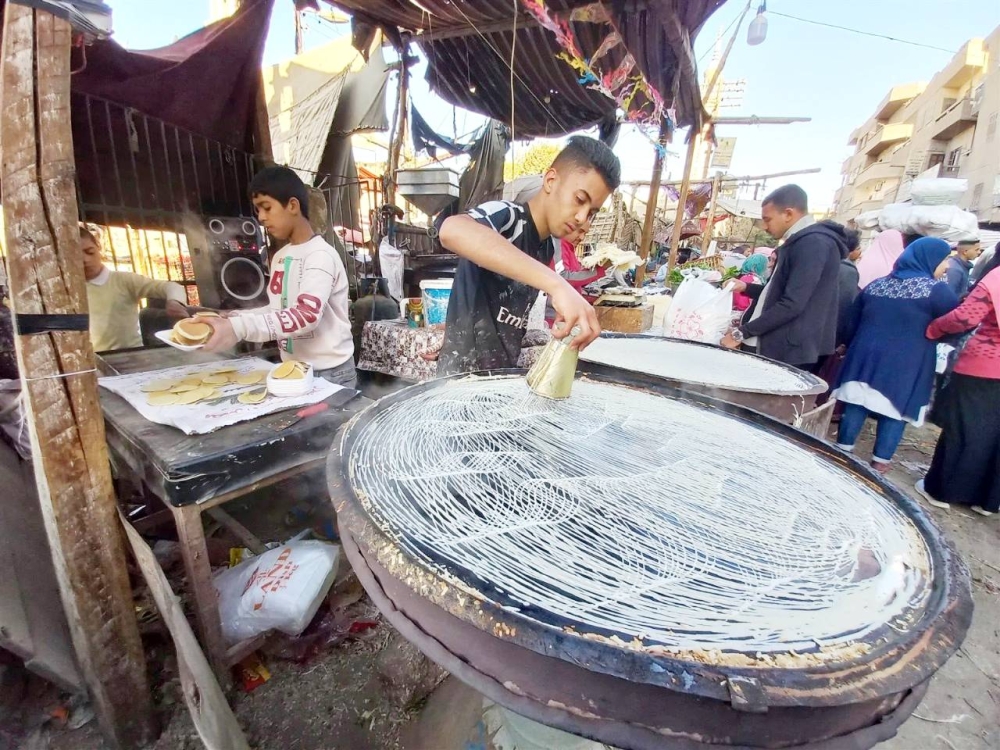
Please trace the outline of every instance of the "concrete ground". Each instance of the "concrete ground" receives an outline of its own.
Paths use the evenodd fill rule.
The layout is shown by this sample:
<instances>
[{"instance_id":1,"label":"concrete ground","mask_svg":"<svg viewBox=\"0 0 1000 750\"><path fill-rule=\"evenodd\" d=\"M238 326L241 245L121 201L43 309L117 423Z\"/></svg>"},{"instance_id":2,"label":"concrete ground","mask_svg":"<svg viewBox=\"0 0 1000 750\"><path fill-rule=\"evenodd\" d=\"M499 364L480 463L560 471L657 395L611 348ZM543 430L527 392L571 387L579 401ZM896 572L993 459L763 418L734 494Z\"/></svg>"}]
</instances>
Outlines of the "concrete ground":
<instances>
[{"instance_id":1,"label":"concrete ground","mask_svg":"<svg viewBox=\"0 0 1000 750\"><path fill-rule=\"evenodd\" d=\"M252 746L261 750L465 750L467 741L453 748L439 743L437 738L462 736L462 726L475 713L476 701L456 702L463 689L450 681L424 705L403 705L387 691L377 666L385 658L401 648L382 621L370 638L333 647L305 666L267 659L274 678L251 694L232 692L232 704ZM1000 750L1000 518L985 519L961 509L942 510L926 509L956 546L971 570L976 609L972 627L962 648L933 679L927 697L896 737L880 746L880 750ZM97 750L103 746L93 722L72 732L45 723L47 707L55 699L49 694L32 709L0 701L0 750ZM168 665L161 669L157 697L164 728L155 750L194 750L201 747ZM908 431L889 480L916 498L913 486L930 462L937 430L928 427ZM230 511L265 540L285 538L282 501L273 496L264 502L252 502ZM870 428L859 444L859 456L868 458L872 436ZM359 617L378 618L365 600L358 602ZM284 490L282 498L295 494Z\"/></svg>"}]
</instances>

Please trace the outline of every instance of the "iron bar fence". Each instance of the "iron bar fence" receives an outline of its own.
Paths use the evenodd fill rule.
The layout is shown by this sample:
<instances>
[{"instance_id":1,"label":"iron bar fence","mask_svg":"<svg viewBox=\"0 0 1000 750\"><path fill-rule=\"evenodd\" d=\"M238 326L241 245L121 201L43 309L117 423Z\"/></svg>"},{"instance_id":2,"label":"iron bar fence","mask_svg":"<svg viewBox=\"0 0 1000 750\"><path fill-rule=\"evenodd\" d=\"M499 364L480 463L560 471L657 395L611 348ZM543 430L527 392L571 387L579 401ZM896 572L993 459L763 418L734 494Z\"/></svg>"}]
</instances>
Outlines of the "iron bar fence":
<instances>
[{"instance_id":1,"label":"iron bar fence","mask_svg":"<svg viewBox=\"0 0 1000 750\"><path fill-rule=\"evenodd\" d=\"M199 286L215 281L196 277L189 234L193 226L206 227L210 218L255 219L248 188L255 173L263 164L258 157L130 108L92 95L73 93L71 103L80 220L97 230L106 260L112 269L130 271L185 285L190 303L199 303ZM362 276L376 272L373 233L382 192L381 179L361 179L356 175L338 176L298 170L306 182L319 187L327 204L327 237L341 253L351 279L352 297ZM0 241L0 259L6 256Z\"/></svg>"}]
</instances>

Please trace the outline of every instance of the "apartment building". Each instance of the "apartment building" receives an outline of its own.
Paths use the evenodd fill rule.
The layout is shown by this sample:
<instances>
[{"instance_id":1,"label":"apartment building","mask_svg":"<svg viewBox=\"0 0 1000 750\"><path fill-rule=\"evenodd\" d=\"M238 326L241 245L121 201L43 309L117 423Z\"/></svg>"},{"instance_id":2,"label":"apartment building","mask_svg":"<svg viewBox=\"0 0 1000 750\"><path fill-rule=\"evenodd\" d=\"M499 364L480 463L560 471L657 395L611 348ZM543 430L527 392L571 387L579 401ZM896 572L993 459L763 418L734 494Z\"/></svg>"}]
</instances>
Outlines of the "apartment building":
<instances>
[{"instance_id":1,"label":"apartment building","mask_svg":"<svg viewBox=\"0 0 1000 750\"><path fill-rule=\"evenodd\" d=\"M863 213L908 198L912 180L926 171L936 169L939 176L967 178L969 187L961 202L962 207L977 214L981 225L1000 227L1000 137L997 120L1000 109L1000 30L998 26L987 39L971 39L929 83L910 83L894 86L866 122L853 131L848 143L855 150L842 164L842 186L835 194L832 212L838 221L845 222Z\"/></svg>"}]
</instances>

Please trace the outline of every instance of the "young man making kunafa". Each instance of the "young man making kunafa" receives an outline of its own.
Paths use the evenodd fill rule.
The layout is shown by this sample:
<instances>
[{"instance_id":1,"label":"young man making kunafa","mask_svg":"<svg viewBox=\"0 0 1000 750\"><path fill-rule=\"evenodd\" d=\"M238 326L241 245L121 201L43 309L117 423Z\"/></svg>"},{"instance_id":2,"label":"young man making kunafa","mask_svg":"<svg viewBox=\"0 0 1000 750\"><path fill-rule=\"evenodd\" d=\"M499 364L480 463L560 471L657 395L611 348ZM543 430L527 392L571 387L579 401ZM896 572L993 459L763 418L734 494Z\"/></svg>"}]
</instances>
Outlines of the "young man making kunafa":
<instances>
[{"instance_id":1,"label":"young man making kunafa","mask_svg":"<svg viewBox=\"0 0 1000 750\"><path fill-rule=\"evenodd\" d=\"M557 314L553 334L558 338L573 334L572 346L582 350L601 333L593 307L550 266L554 252L549 237L569 237L587 225L620 182L620 163L608 147L597 140L578 136L571 138L544 175L541 191L524 204L501 201L486 202L464 214L446 218L440 229L440 241L445 248L461 256L448 307L444 341L439 360L439 375L516 367L530 311L539 290L547 294Z\"/></svg>"}]
</instances>

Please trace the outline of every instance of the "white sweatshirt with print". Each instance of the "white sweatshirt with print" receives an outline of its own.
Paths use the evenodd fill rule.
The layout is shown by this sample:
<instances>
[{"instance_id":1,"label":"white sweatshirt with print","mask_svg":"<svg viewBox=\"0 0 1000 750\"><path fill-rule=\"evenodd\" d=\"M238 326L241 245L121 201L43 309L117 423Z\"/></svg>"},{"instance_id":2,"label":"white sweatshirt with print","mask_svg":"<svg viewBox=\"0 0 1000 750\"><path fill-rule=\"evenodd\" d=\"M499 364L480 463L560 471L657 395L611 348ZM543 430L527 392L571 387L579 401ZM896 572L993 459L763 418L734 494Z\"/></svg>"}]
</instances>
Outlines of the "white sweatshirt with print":
<instances>
[{"instance_id":1,"label":"white sweatshirt with print","mask_svg":"<svg viewBox=\"0 0 1000 750\"><path fill-rule=\"evenodd\" d=\"M242 312L231 320L235 334L239 340L254 342L278 341L283 359L292 359L308 362L316 371L336 367L353 357L354 345L349 316L348 278L343 263L335 250L321 236L317 235L299 245L287 245L277 252L272 260L268 287L269 307Z\"/></svg>"}]
</instances>

